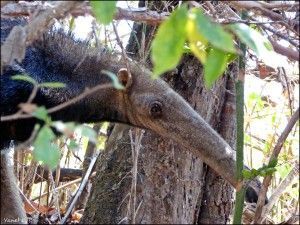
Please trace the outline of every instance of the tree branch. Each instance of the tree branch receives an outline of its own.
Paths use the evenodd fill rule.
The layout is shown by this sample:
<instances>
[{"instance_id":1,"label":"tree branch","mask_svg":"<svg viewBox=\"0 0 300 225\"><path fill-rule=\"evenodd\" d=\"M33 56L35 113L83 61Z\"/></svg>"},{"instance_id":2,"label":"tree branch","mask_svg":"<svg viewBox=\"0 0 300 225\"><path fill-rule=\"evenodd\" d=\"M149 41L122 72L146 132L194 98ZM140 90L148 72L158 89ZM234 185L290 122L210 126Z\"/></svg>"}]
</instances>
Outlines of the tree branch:
<instances>
[{"instance_id":1,"label":"tree branch","mask_svg":"<svg viewBox=\"0 0 300 225\"><path fill-rule=\"evenodd\" d=\"M270 211L275 203L281 195L292 182L293 181L295 177L299 175L299 164L300 163L296 162L293 168L285 178L278 186L273 193L269 199L268 205L264 206L264 216L263 220L264 220L269 211Z\"/></svg>"},{"instance_id":2,"label":"tree branch","mask_svg":"<svg viewBox=\"0 0 300 225\"><path fill-rule=\"evenodd\" d=\"M15 59L20 62L24 59L26 46L30 45L33 41L37 39L48 27L53 18L57 18L58 19L63 17L70 11L74 8L82 4L82 2L72 1L68 1L66 2L59 2L54 8L50 8L43 12L38 16L33 19L24 27L20 26L15 26L11 31L9 35L1 46L1 67L5 65L10 65ZM5 9L1 9L1 14L5 13Z\"/></svg>"},{"instance_id":3,"label":"tree branch","mask_svg":"<svg viewBox=\"0 0 300 225\"><path fill-rule=\"evenodd\" d=\"M298 21L292 20L293 19L288 20L281 15L270 10L266 8L264 8L264 5L259 2L255 1L226 1L227 3L228 4L234 8L240 10L244 9L245 10L253 10L254 12L257 11L262 14L262 15L271 19L272 20L283 20L288 21L282 23L286 28L298 34L299 29L299 25ZM295 29L291 28L295 26L296 25Z\"/></svg>"},{"instance_id":4,"label":"tree branch","mask_svg":"<svg viewBox=\"0 0 300 225\"><path fill-rule=\"evenodd\" d=\"M287 47L285 47L279 44L270 38L268 38L272 45L275 52L277 52L277 53L287 57L288 58L293 61L299 61L299 51L297 51Z\"/></svg>"},{"instance_id":5,"label":"tree branch","mask_svg":"<svg viewBox=\"0 0 300 225\"><path fill-rule=\"evenodd\" d=\"M269 164L278 158L278 156L287 137L298 120L299 118L299 107L294 114L292 116L284 130L280 136L274 148L271 156L269 160ZM262 209L264 205L268 188L272 179L272 175L269 175L264 178L261 190L259 194L259 196L257 204L257 208L255 214L254 220L254 224L258 224L261 223L262 218L261 217L262 213Z\"/></svg>"},{"instance_id":6,"label":"tree branch","mask_svg":"<svg viewBox=\"0 0 300 225\"><path fill-rule=\"evenodd\" d=\"M137 22L141 22L153 25L158 25L168 17L170 13L159 13L155 11L151 11L146 9L123 9L117 7L117 11L115 15L115 19L120 20L124 19L133 21ZM21 16L28 15L39 7L39 10L42 11L49 10L49 7L33 5L22 3L16 4L10 4L5 7L1 10L1 14L5 16ZM299 61L299 51L284 47L274 41L271 41L274 49L277 53L285 56L294 61ZM73 7L70 11L71 15L75 16L83 16L87 14L92 14L91 8L86 1L84 2L81 8L77 8ZM260 9L264 6L257 2L247 1L240 2L236 1L229 2L235 7L242 7L249 9L256 8ZM282 23L287 20L280 15L269 10L266 11L272 14L275 21L270 22ZM286 39L283 34L276 32L274 34L281 38ZM19 42L25 42L19 38L15 38L14 43ZM292 41L287 40L296 47L300 45ZM19 60L22 59L22 51L19 55L19 57L14 57ZM22 32L18 31L17 37L22 37ZM266 27L263 28L270 30L272 28ZM5 59L5 61L9 61L9 59ZM35 30L36 29L34 24L33 26ZM52 12L54 8L51 7ZM14 45L10 45L11 48ZM9 5L14 5L10 7ZM20 44L16 45L19 46Z\"/></svg>"}]
</instances>

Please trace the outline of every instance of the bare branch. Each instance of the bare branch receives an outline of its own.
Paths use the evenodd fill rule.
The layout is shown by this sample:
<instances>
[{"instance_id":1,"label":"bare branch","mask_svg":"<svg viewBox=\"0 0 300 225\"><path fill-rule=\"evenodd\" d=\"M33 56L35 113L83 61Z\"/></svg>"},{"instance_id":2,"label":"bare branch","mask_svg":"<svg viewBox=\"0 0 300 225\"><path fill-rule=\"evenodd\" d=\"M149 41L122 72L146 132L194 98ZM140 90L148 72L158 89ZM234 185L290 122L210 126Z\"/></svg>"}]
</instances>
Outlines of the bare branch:
<instances>
[{"instance_id":1,"label":"bare branch","mask_svg":"<svg viewBox=\"0 0 300 225\"><path fill-rule=\"evenodd\" d=\"M299 59L299 51L297 51L287 47L285 47L279 44L273 40L269 38L269 40L271 43L273 47L274 51L289 58L290 60L294 61L298 61Z\"/></svg>"},{"instance_id":2,"label":"bare branch","mask_svg":"<svg viewBox=\"0 0 300 225\"><path fill-rule=\"evenodd\" d=\"M53 8L49 8L48 10L44 11L38 16L33 19L25 27L19 26L15 26L11 31L9 35L1 46L1 66L8 65L12 63L16 58L20 62L24 59L26 46L30 45L33 41L37 39L48 27L51 21L53 22L53 18L61 18L65 16L70 10L82 4L82 2L72 1L65 2L60 2ZM1 10L1 13L5 10Z\"/></svg>"},{"instance_id":3,"label":"bare branch","mask_svg":"<svg viewBox=\"0 0 300 225\"><path fill-rule=\"evenodd\" d=\"M271 19L272 20L284 20L288 22L281 23L286 27L286 28L295 32L298 33L299 29L299 25L298 21L292 20L288 20L281 15L270 10L266 8L264 8L264 5L259 2L255 1L226 1L229 5L236 9L240 10L241 9L252 10L257 13L258 12L262 14L262 15ZM296 28L295 29L291 28L294 27L296 24Z\"/></svg>"},{"instance_id":4,"label":"bare branch","mask_svg":"<svg viewBox=\"0 0 300 225\"><path fill-rule=\"evenodd\" d=\"M116 13L115 19L119 20L123 19L130 20L137 22L142 22L153 25L156 25L160 23L166 19L169 15L171 13L166 12L162 13L159 13L155 11L150 11L148 10L143 12L127 10L125 9L118 8L117 15Z\"/></svg>"},{"instance_id":5,"label":"bare branch","mask_svg":"<svg viewBox=\"0 0 300 225\"><path fill-rule=\"evenodd\" d=\"M286 189L299 174L299 164L300 163L296 162L293 168L286 177L279 185L275 190L269 199L269 200L268 204L264 207L264 214L263 212L264 217L263 220L264 220L269 211L270 211L275 203Z\"/></svg>"},{"instance_id":6,"label":"bare branch","mask_svg":"<svg viewBox=\"0 0 300 225\"><path fill-rule=\"evenodd\" d=\"M272 161L277 159L283 145L287 137L291 131L293 127L299 119L299 108L298 108L289 121L287 125L282 133L279 138L274 148L271 156L269 160L269 163L273 162ZM264 178L261 190L260 191L258 200L257 204L257 208L255 214L254 220L254 224L258 224L261 223L262 217L262 209L264 205L267 191L272 179L272 175L269 175Z\"/></svg>"},{"instance_id":7,"label":"bare branch","mask_svg":"<svg viewBox=\"0 0 300 225\"><path fill-rule=\"evenodd\" d=\"M282 9L290 11L293 10L299 10L299 2L291 2L287 1L275 2L270 3L263 1L260 2L260 3L264 8L269 9Z\"/></svg>"}]
</instances>

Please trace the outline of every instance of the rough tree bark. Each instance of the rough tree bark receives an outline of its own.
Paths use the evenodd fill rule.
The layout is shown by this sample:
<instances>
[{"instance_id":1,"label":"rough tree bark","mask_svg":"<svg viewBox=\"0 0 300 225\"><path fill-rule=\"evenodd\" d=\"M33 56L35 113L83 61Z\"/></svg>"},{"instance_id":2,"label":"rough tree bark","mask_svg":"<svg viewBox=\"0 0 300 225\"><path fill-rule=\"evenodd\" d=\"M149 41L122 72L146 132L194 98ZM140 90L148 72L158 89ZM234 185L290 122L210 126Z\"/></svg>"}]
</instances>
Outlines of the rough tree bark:
<instances>
[{"instance_id":1,"label":"rough tree bark","mask_svg":"<svg viewBox=\"0 0 300 225\"><path fill-rule=\"evenodd\" d=\"M102 158L97 163L97 175L93 184L91 196L88 202L81 222L88 223L155 223L183 224L202 223L224 224L228 223L232 208L232 194L233 190L230 185L218 176L198 158L190 154L177 144L170 140L161 137L150 131L146 130L143 136L138 156L136 190L135 195L132 187L134 178L131 139L129 135L130 129L133 134L138 129L123 125L115 125L114 129L109 138L107 146ZM202 67L197 59L190 55L185 55L177 69L164 75L164 79L180 94L188 101L191 105L214 129L218 131L231 146L235 148L235 113L234 80L236 72L236 65L232 64L223 77L218 80L210 91L204 87ZM132 44L132 41L141 40L142 25L134 25L136 37L130 39L128 51L137 55L138 50L136 44ZM147 30L146 37L150 38L151 29ZM134 195L136 197L134 210L133 205Z\"/></svg>"}]
</instances>

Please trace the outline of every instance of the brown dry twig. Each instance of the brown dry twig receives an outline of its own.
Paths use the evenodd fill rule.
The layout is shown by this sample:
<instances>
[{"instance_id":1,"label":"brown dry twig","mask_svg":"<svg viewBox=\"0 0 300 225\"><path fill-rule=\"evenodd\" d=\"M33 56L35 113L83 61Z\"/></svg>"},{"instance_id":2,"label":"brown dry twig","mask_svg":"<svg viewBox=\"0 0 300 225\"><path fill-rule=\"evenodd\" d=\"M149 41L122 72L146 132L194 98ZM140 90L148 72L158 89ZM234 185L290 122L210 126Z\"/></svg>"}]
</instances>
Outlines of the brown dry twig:
<instances>
[{"instance_id":1,"label":"brown dry twig","mask_svg":"<svg viewBox=\"0 0 300 225\"><path fill-rule=\"evenodd\" d=\"M74 207L87 182L92 173L92 171L96 162L97 159L100 154L100 152L98 152L93 158L85 175L80 185L74 198L67 211L62 219L60 224L64 224L66 222Z\"/></svg>"},{"instance_id":2,"label":"brown dry twig","mask_svg":"<svg viewBox=\"0 0 300 225\"><path fill-rule=\"evenodd\" d=\"M143 9L127 9L117 8L117 11L115 15L115 20L120 20L124 19L133 21L137 22L141 22L154 25L158 25L168 17L170 13L157 13L159 12ZM268 9L264 8L260 3L253 1L245 1L241 2L235 1L230 1L228 4L235 8L256 9L263 9L264 15L271 19L270 23L280 23L286 27L286 29L290 29L296 22L293 20L289 20L283 17L279 14L275 13ZM294 50L290 48L285 47L279 44L275 41L270 41L275 51L276 52L282 55L287 56L290 60L297 61L299 60L299 51ZM10 10L6 10L6 6L1 14L8 16L26 15L31 10L32 12L33 7L30 8L26 5L20 5L20 8L16 7L19 13L15 14ZM72 10L70 10L71 15L76 16L74 17L81 15L92 14L91 8L86 1L84 2L81 8L75 8ZM22 42L22 31L18 31L18 39L14 42ZM278 32L274 33L274 34L283 39L284 35ZM17 52L16 54L21 56L16 59L22 58L23 52ZM289 40L288 41L292 42L294 46L299 46L296 42ZM203 7L199 4L196 4L197 7ZM263 24L258 22L257 22L257 24ZM195 1L191 1L192 4ZM22 10L23 6L25 8ZM276 30L271 28L269 29Z\"/></svg>"},{"instance_id":3,"label":"brown dry twig","mask_svg":"<svg viewBox=\"0 0 300 225\"><path fill-rule=\"evenodd\" d=\"M283 24L286 28L287 29L292 31L296 33L298 33L299 29L299 25L298 21L293 20L289 20L285 18L281 15L272 11L271 10L264 7L264 4L261 4L261 2L253 1L226 1L229 5L238 10L243 10L241 9L248 10L252 10L253 12L257 14L257 12L266 17L272 20L284 20L287 22L282 22L282 26ZM295 29L293 28L296 24L296 28Z\"/></svg>"},{"instance_id":4,"label":"brown dry twig","mask_svg":"<svg viewBox=\"0 0 300 225\"><path fill-rule=\"evenodd\" d=\"M33 19L24 27L20 26L15 26L11 31L9 35L1 46L1 67L6 65L10 65L15 59L20 62L24 59L26 46L30 45L33 41L40 37L40 36L48 27L53 18L57 18L58 19L63 17L67 14L74 8L82 4L82 2L72 1L68 1L64 2L60 2L54 7L46 10L42 12L38 16ZM1 17L4 10L1 9Z\"/></svg>"},{"instance_id":5,"label":"brown dry twig","mask_svg":"<svg viewBox=\"0 0 300 225\"><path fill-rule=\"evenodd\" d=\"M285 178L278 186L272 194L267 205L264 208L264 217L262 221L265 220L266 216L268 213L272 208L275 203L286 189L293 181L297 176L299 176L299 162L295 163L295 164L293 168Z\"/></svg>"},{"instance_id":6,"label":"brown dry twig","mask_svg":"<svg viewBox=\"0 0 300 225\"><path fill-rule=\"evenodd\" d=\"M278 156L287 137L296 123L299 119L299 107L292 116L281 135L280 136L274 148L271 156L269 160L269 164L278 158ZM261 223L262 217L262 210L265 202L266 196L267 191L270 184L273 176L269 175L264 178L262 185L262 187L259 194L254 220L254 224L258 224Z\"/></svg>"}]
</instances>

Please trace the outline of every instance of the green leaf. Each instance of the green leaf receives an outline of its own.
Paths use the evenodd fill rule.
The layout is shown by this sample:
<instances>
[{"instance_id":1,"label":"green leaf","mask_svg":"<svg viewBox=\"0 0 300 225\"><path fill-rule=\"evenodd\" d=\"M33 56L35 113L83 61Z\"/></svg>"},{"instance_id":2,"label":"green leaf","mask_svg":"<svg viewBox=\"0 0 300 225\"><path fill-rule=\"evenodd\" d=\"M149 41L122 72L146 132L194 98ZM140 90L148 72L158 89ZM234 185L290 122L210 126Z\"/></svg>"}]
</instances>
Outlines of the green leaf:
<instances>
[{"instance_id":1,"label":"green leaf","mask_svg":"<svg viewBox=\"0 0 300 225\"><path fill-rule=\"evenodd\" d=\"M202 64L205 64L206 62L207 56L206 47L208 47L204 45L200 42L199 41L195 43L190 41L189 45L191 50L196 57L197 57Z\"/></svg>"},{"instance_id":2,"label":"green leaf","mask_svg":"<svg viewBox=\"0 0 300 225\"><path fill-rule=\"evenodd\" d=\"M46 121L48 117L48 113L46 108L43 106L39 107L32 113L33 116L41 120Z\"/></svg>"},{"instance_id":3,"label":"green leaf","mask_svg":"<svg viewBox=\"0 0 300 225\"><path fill-rule=\"evenodd\" d=\"M254 32L258 32L257 31L242 23L235 23L237 24L228 25L229 29L238 36L240 40L250 48L257 53L259 53L259 50L257 44L256 46L256 41L253 36Z\"/></svg>"},{"instance_id":4,"label":"green leaf","mask_svg":"<svg viewBox=\"0 0 300 225\"><path fill-rule=\"evenodd\" d=\"M290 164L283 164L278 166L277 165L276 170L277 170L280 177L280 178L284 179L288 174L291 170L292 168Z\"/></svg>"},{"instance_id":5,"label":"green leaf","mask_svg":"<svg viewBox=\"0 0 300 225\"><path fill-rule=\"evenodd\" d=\"M233 53L227 53L227 60L228 64L229 64L235 60L236 58L237 60L238 55Z\"/></svg>"},{"instance_id":6,"label":"green leaf","mask_svg":"<svg viewBox=\"0 0 300 225\"><path fill-rule=\"evenodd\" d=\"M87 126L83 125L78 125L75 130L75 131L80 133L80 135L90 138L88 139L94 143L96 143L97 139L97 135L95 131L91 128Z\"/></svg>"},{"instance_id":7,"label":"green leaf","mask_svg":"<svg viewBox=\"0 0 300 225\"><path fill-rule=\"evenodd\" d=\"M244 178L248 180L252 179L253 177L252 173L250 173L252 172L248 170L244 170L242 171L243 177Z\"/></svg>"},{"instance_id":8,"label":"green leaf","mask_svg":"<svg viewBox=\"0 0 300 225\"><path fill-rule=\"evenodd\" d=\"M186 38L185 26L187 19L187 9L185 5L180 7L173 11L169 18L162 23L158 29L156 36L152 43L152 50L151 55L154 65L153 74L152 78L156 78L163 73L176 67L179 62L184 50L184 46Z\"/></svg>"},{"instance_id":9,"label":"green leaf","mask_svg":"<svg viewBox=\"0 0 300 225\"><path fill-rule=\"evenodd\" d=\"M274 173L276 170L275 168L270 168L266 167L264 168L260 168L259 173L260 176L265 177Z\"/></svg>"},{"instance_id":10,"label":"green leaf","mask_svg":"<svg viewBox=\"0 0 300 225\"><path fill-rule=\"evenodd\" d=\"M272 59L274 59L274 54L275 54L273 50L272 45L268 39L252 28L251 28L245 24L241 23L235 23L237 24L228 25L227 27L234 33L235 33L240 40L255 52L258 57L263 60L266 64L271 66L273 67L272 63Z\"/></svg>"},{"instance_id":11,"label":"green leaf","mask_svg":"<svg viewBox=\"0 0 300 225\"><path fill-rule=\"evenodd\" d=\"M269 169L271 167L275 167L277 165L278 161L277 159L273 159L268 165Z\"/></svg>"},{"instance_id":12,"label":"green leaf","mask_svg":"<svg viewBox=\"0 0 300 225\"><path fill-rule=\"evenodd\" d=\"M10 78L14 80L19 80L28 82L33 84L36 85L37 83L35 80L27 75L15 75Z\"/></svg>"},{"instance_id":13,"label":"green leaf","mask_svg":"<svg viewBox=\"0 0 300 225\"><path fill-rule=\"evenodd\" d=\"M118 77L116 76L117 75L109 71L105 70L101 70L101 74L102 73L108 76L109 76L113 83L113 86L117 89L121 90L125 88L119 81Z\"/></svg>"},{"instance_id":14,"label":"green leaf","mask_svg":"<svg viewBox=\"0 0 300 225\"><path fill-rule=\"evenodd\" d=\"M72 16L69 22L69 28L70 30L74 30L75 24L75 20L74 16Z\"/></svg>"},{"instance_id":15,"label":"green leaf","mask_svg":"<svg viewBox=\"0 0 300 225\"><path fill-rule=\"evenodd\" d=\"M222 26L216 23L211 22L211 20L206 16L203 13L199 8L193 8L190 13L189 16L189 20L193 20L195 23L195 29L197 29L193 32L196 33L198 37L203 37L199 40L204 44L206 43L202 40L204 39L211 43L212 46L216 48L220 49L226 52L236 53L236 50L234 46L233 38L230 33L226 32L222 27Z\"/></svg>"},{"instance_id":16,"label":"green leaf","mask_svg":"<svg viewBox=\"0 0 300 225\"><path fill-rule=\"evenodd\" d=\"M44 164L45 164L51 169L55 168L59 162L60 154L58 146L53 143L55 136L53 132L50 128L51 127L44 125L40 130L35 140L33 145L34 147L33 155L36 161L40 161Z\"/></svg>"},{"instance_id":17,"label":"green leaf","mask_svg":"<svg viewBox=\"0 0 300 225\"><path fill-rule=\"evenodd\" d=\"M183 52L185 54L190 54L191 52L191 50L189 46L188 45L184 45L183 49L184 47Z\"/></svg>"},{"instance_id":18,"label":"green leaf","mask_svg":"<svg viewBox=\"0 0 300 225\"><path fill-rule=\"evenodd\" d=\"M77 149L79 147L75 140L71 139L68 145L68 148L72 150Z\"/></svg>"},{"instance_id":19,"label":"green leaf","mask_svg":"<svg viewBox=\"0 0 300 225\"><path fill-rule=\"evenodd\" d=\"M207 60L204 66L204 73L205 85L209 88L211 88L212 85L225 70L227 66L227 57L228 59L227 53L222 51L223 50L215 49L211 49L208 55Z\"/></svg>"},{"instance_id":20,"label":"green leaf","mask_svg":"<svg viewBox=\"0 0 300 225\"><path fill-rule=\"evenodd\" d=\"M44 83L39 84L40 87L57 88L63 88L67 86L63 83L59 82L46 82Z\"/></svg>"},{"instance_id":21,"label":"green leaf","mask_svg":"<svg viewBox=\"0 0 300 225\"><path fill-rule=\"evenodd\" d=\"M114 15L116 11L116 5L117 1L90 1L90 6L91 4L92 9L97 20L99 22L106 25L110 23L113 19Z\"/></svg>"}]
</instances>

